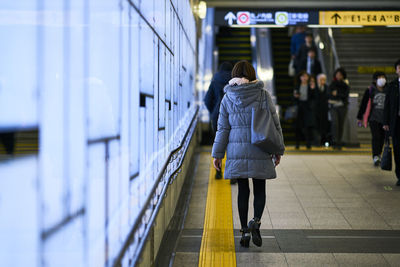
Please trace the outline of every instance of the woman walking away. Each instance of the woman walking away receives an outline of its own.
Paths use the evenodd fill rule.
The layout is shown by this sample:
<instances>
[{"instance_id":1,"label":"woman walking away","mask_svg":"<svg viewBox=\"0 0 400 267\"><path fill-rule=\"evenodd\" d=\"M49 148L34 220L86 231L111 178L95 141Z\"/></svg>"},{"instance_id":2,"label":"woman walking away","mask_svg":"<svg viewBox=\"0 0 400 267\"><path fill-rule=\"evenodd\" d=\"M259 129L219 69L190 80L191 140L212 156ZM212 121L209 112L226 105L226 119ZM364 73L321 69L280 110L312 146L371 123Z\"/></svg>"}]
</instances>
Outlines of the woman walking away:
<instances>
[{"instance_id":1,"label":"woman walking away","mask_svg":"<svg viewBox=\"0 0 400 267\"><path fill-rule=\"evenodd\" d=\"M383 127L384 120L383 115L385 99L385 95L384 88L386 84L386 76L384 72L375 72L373 75L373 81L369 88L365 92L361 102L357 117L359 127L363 124L365 128L368 120L372 136L372 152L373 162L375 166L379 166L381 158L382 149L384 144L385 134ZM370 100L370 109L367 107ZM363 120L365 116L366 120Z\"/></svg>"},{"instance_id":2,"label":"woman walking away","mask_svg":"<svg viewBox=\"0 0 400 267\"><path fill-rule=\"evenodd\" d=\"M311 149L311 145L313 140L313 128L315 125L314 98L315 96L315 86L312 88L309 83L309 74L305 71L301 71L297 77L297 84L293 93L295 100L296 105L297 103L298 109L297 118L295 123L296 125L296 149L299 149L299 147L302 135L305 135L307 149Z\"/></svg>"},{"instance_id":3,"label":"woman walking away","mask_svg":"<svg viewBox=\"0 0 400 267\"><path fill-rule=\"evenodd\" d=\"M219 171L221 168L221 163L225 153L227 150L225 172L225 179L238 179L238 207L241 226L242 237L240 241L241 246L248 247L250 239L250 232L254 245L259 246L263 245L259 229L261 219L265 205L266 197L266 179L271 179L276 178L275 166L280 162L281 155L283 155L284 149L275 155L270 155L251 143L251 131L252 109L260 106L260 101L267 104L267 108L272 112L270 118L279 132L282 143L283 143L282 131L275 107L268 92L263 89L263 83L257 80L255 71L251 64L246 61L241 61L236 63L232 71L232 78L224 89L226 93L221 103L216 136L213 144L212 153L214 167ZM247 224L248 217L249 187L249 178L252 178L254 194L254 218Z\"/></svg>"},{"instance_id":4,"label":"woman walking away","mask_svg":"<svg viewBox=\"0 0 400 267\"><path fill-rule=\"evenodd\" d=\"M350 90L348 85L345 81L347 75L346 71L342 68L338 68L334 74L333 80L329 87L329 98L328 102L330 105L330 111L332 122L332 137L333 147L340 150L342 147L342 139L345 119L347 112L348 101L349 91Z\"/></svg>"}]
</instances>

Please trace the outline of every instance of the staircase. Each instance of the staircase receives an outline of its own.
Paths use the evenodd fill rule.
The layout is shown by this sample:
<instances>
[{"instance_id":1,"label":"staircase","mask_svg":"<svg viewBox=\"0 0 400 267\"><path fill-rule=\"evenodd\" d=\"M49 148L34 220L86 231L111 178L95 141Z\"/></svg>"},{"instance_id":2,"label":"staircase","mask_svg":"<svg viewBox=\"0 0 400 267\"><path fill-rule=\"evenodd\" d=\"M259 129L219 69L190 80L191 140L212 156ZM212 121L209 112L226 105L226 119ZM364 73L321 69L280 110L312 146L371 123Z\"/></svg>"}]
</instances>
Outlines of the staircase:
<instances>
[{"instance_id":1,"label":"staircase","mask_svg":"<svg viewBox=\"0 0 400 267\"><path fill-rule=\"evenodd\" d=\"M395 76L393 64L400 56L400 28L372 27L366 28L351 28L333 29L333 36L336 44L336 48L340 64L347 72L351 89L350 93L359 93L359 103L365 91L371 83L373 74L378 67L385 71L389 81L393 80ZM371 144L371 134L369 128L358 128L358 137L360 144Z\"/></svg>"},{"instance_id":2,"label":"staircase","mask_svg":"<svg viewBox=\"0 0 400 267\"><path fill-rule=\"evenodd\" d=\"M26 131L14 132L12 136L6 139L6 143L11 145L14 149L13 154L15 156L23 156L33 154L38 154L39 150L39 134L38 130L34 130L30 131ZM7 151L4 145L3 140L4 134L0 132L0 161L4 159L8 159Z\"/></svg>"},{"instance_id":3,"label":"staircase","mask_svg":"<svg viewBox=\"0 0 400 267\"><path fill-rule=\"evenodd\" d=\"M234 64L238 61L242 60L246 60L252 63L252 54L250 42L250 29L246 28L238 28L224 27L220 27L218 33L216 37L216 45L218 49L219 56L218 65L225 61L228 61Z\"/></svg>"},{"instance_id":4,"label":"staircase","mask_svg":"<svg viewBox=\"0 0 400 267\"><path fill-rule=\"evenodd\" d=\"M290 51L290 38L288 35L288 30L285 28L277 28L275 29L271 29L271 36L272 50L274 66L274 74L275 88L277 99L277 104L280 105L282 111L281 116L281 124L286 145L293 145L295 142L295 131L294 124L293 120L285 121L282 116L285 112L287 107L293 105L293 85L294 79L288 76L288 67L290 60L291 56Z\"/></svg>"}]
</instances>

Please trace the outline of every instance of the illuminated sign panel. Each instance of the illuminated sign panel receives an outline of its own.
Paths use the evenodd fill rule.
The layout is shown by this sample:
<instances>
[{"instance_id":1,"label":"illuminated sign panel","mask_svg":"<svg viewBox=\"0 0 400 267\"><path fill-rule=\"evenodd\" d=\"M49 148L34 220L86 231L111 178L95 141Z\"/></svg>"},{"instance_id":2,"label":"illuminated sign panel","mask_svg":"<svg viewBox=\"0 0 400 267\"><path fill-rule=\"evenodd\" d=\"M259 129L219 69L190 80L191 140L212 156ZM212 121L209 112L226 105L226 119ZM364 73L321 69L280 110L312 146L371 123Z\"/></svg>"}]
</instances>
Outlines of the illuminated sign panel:
<instances>
[{"instance_id":1,"label":"illuminated sign panel","mask_svg":"<svg viewBox=\"0 0 400 267\"><path fill-rule=\"evenodd\" d=\"M230 10L217 10L215 13L215 23L218 25L228 25L233 27L237 26L238 27L245 26L249 27L259 25L272 26L292 26L301 25L342 26L400 26L400 11L283 11L261 10L240 10L236 11Z\"/></svg>"},{"instance_id":2,"label":"illuminated sign panel","mask_svg":"<svg viewBox=\"0 0 400 267\"><path fill-rule=\"evenodd\" d=\"M223 25L227 24L231 26L242 25L275 25L286 26L313 24L318 24L318 12L304 12L270 11L251 11L246 10L242 11L216 11L216 24Z\"/></svg>"},{"instance_id":3,"label":"illuminated sign panel","mask_svg":"<svg viewBox=\"0 0 400 267\"><path fill-rule=\"evenodd\" d=\"M352 25L375 26L400 25L400 11L319 11L319 25L340 25L345 26Z\"/></svg>"}]
</instances>

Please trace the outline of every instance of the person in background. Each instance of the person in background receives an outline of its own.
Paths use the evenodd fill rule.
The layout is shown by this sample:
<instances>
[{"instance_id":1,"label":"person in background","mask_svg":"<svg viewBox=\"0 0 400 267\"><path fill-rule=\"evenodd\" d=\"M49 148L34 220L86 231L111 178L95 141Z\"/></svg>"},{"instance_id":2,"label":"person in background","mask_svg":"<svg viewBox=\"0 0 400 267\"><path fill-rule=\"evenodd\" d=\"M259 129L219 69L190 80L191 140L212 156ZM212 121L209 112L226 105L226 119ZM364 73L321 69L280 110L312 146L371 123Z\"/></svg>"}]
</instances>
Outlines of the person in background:
<instances>
[{"instance_id":1,"label":"person in background","mask_svg":"<svg viewBox=\"0 0 400 267\"><path fill-rule=\"evenodd\" d=\"M8 155L13 155L15 148L15 133L11 132L6 132L8 133L0 133L0 140L3 144L5 150Z\"/></svg>"},{"instance_id":2,"label":"person in background","mask_svg":"<svg viewBox=\"0 0 400 267\"><path fill-rule=\"evenodd\" d=\"M305 40L305 26L296 26L295 30L295 34L292 35L291 40L291 47L290 47L292 59L295 59L296 56L300 47L304 44Z\"/></svg>"},{"instance_id":3,"label":"person in background","mask_svg":"<svg viewBox=\"0 0 400 267\"><path fill-rule=\"evenodd\" d=\"M329 131L328 108L328 87L326 83L327 78L325 74L319 74L317 77L317 85L318 91L317 89L316 114L316 119L317 129L320 136L320 144L323 145L329 144Z\"/></svg>"},{"instance_id":4,"label":"person in background","mask_svg":"<svg viewBox=\"0 0 400 267\"><path fill-rule=\"evenodd\" d=\"M344 124L347 111L349 93L350 89L348 85L345 81L347 74L344 68L337 68L334 73L333 80L329 87L329 91L328 102L330 105L329 111L331 116L332 122L332 141L334 149L341 149L343 144L342 145L342 140Z\"/></svg>"},{"instance_id":5,"label":"person in background","mask_svg":"<svg viewBox=\"0 0 400 267\"><path fill-rule=\"evenodd\" d=\"M375 166L379 166L381 159L381 155L384 143L385 135L383 128L384 119L383 117L385 98L385 94L384 89L386 82L386 76L384 72L374 72L372 79L372 84L365 90L359 109L357 117L359 126L362 126L363 117L366 111L369 99L371 99L371 108L368 119L369 124L372 136L372 152L373 162Z\"/></svg>"},{"instance_id":6,"label":"person in background","mask_svg":"<svg viewBox=\"0 0 400 267\"><path fill-rule=\"evenodd\" d=\"M297 73L298 73L303 70L304 70L310 75L314 75L316 76L322 72L321 65L319 61L316 57L316 50L314 47L310 47L307 53L307 57L302 60L297 66Z\"/></svg>"},{"instance_id":7,"label":"person in background","mask_svg":"<svg viewBox=\"0 0 400 267\"><path fill-rule=\"evenodd\" d=\"M228 83L231 78L231 73L233 66L230 62L223 62L219 67L218 73L215 73L213 77L207 92L204 99L205 106L206 106L210 114L210 118L213 133L214 137L217 130L217 122L219 114L219 110L221 101L224 95L223 88ZM221 171L217 171L215 179L221 179L222 175Z\"/></svg>"},{"instance_id":8,"label":"person in background","mask_svg":"<svg viewBox=\"0 0 400 267\"><path fill-rule=\"evenodd\" d=\"M305 136L307 149L311 149L313 138L313 128L315 125L314 102L313 102L315 95L316 87L314 83L314 89L310 86L309 81L310 77L305 70L298 74L297 79L297 84L295 87L293 95L298 108L297 117L295 125L296 131L296 149L299 149L301 139L303 135Z\"/></svg>"},{"instance_id":9,"label":"person in background","mask_svg":"<svg viewBox=\"0 0 400 267\"><path fill-rule=\"evenodd\" d=\"M261 101L265 103L271 112L269 118L280 134L283 141L282 131L276 109L268 92L264 88L263 82L256 80L256 74L252 65L244 60L236 63L232 71L232 78L224 89L226 93L221 103L220 112L218 122L218 127L212 150L213 164L217 170L221 170L222 160L226 152L225 179L237 178L238 182L238 207L241 226L242 237L239 244L244 247L249 247L250 233L253 243L257 246L262 246L262 241L260 230L261 218L264 210L266 199L266 179L271 179L276 178L276 174L275 167L279 164L281 156L285 151L281 151L279 154L273 155L267 153L251 143L251 131L252 109L258 107ZM247 224L249 203L249 180L251 177L253 182L254 208L254 218ZM264 99L260 98L265 95Z\"/></svg>"},{"instance_id":10,"label":"person in background","mask_svg":"<svg viewBox=\"0 0 400 267\"><path fill-rule=\"evenodd\" d=\"M300 47L295 57L295 70L304 70L299 67L305 59L307 59L309 49L314 49L314 51L317 51L317 48L314 43L313 39L313 35L311 32L307 32L305 36L305 41Z\"/></svg>"},{"instance_id":11,"label":"person in background","mask_svg":"<svg viewBox=\"0 0 400 267\"><path fill-rule=\"evenodd\" d=\"M398 186L400 186L400 59L395 62L395 70L398 77L390 83L389 83L387 87L384 108L384 130L389 132L392 138L394 156L395 168L395 172L398 180L396 184Z\"/></svg>"}]
</instances>

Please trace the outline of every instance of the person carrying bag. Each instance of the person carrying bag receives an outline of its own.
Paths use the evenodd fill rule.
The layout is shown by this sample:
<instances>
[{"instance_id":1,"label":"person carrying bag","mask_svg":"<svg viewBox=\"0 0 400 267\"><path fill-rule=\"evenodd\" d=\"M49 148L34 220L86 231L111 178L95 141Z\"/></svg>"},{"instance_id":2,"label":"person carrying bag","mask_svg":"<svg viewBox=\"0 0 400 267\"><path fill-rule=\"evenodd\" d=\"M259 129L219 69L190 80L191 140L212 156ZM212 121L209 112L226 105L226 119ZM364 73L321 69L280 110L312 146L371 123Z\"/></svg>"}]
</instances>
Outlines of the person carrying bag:
<instances>
[{"instance_id":1,"label":"person carrying bag","mask_svg":"<svg viewBox=\"0 0 400 267\"><path fill-rule=\"evenodd\" d=\"M276 167L279 163L284 151L282 131L276 110L269 93L265 91L263 82L257 80L255 70L249 62L244 60L236 63L232 71L232 78L224 89L226 93L222 99L218 121L217 131L212 150L213 164L216 169L221 171L222 161L226 151L226 159L224 179L237 179L238 189L238 207L242 237L239 244L243 247L249 247L250 238L256 246L262 246L262 240L260 232L261 218L265 207L266 197L266 180L276 178ZM254 201L254 218L248 222L249 197L250 193L249 183L252 177Z\"/></svg>"}]
</instances>

